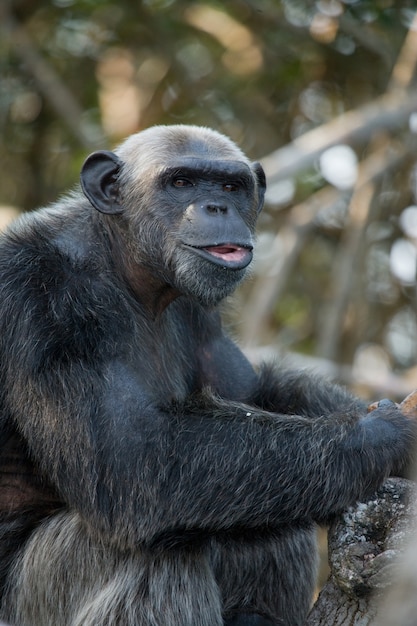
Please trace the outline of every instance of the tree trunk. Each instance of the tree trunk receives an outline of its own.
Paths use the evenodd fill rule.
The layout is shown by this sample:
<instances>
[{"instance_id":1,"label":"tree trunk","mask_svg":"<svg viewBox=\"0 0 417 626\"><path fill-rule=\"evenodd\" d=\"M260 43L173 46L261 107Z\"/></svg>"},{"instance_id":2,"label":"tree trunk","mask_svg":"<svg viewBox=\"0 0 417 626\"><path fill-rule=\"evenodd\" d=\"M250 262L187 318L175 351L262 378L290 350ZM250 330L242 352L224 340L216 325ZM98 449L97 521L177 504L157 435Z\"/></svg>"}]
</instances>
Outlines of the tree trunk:
<instances>
[{"instance_id":1,"label":"tree trunk","mask_svg":"<svg viewBox=\"0 0 417 626\"><path fill-rule=\"evenodd\" d=\"M351 508L336 521L329 530L329 561L331 572L329 577L309 615L306 626L417 626L417 620L417 564L416 559L408 560L414 569L413 585L404 586L392 585L398 579L402 570L401 558L409 541L417 542L415 521L417 517L417 487L413 482L398 478L389 478L371 500ZM389 598L397 598L396 608L385 600L387 593ZM387 603L391 609L388 613Z\"/></svg>"}]
</instances>

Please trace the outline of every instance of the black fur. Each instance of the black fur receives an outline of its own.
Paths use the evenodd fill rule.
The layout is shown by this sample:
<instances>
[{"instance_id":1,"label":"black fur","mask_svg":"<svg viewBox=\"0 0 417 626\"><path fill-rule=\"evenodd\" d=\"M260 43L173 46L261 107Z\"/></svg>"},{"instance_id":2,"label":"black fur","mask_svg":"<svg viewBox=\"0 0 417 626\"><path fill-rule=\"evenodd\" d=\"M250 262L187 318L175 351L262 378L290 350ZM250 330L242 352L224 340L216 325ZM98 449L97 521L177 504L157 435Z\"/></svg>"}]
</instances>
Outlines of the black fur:
<instances>
[{"instance_id":1,"label":"black fur","mask_svg":"<svg viewBox=\"0 0 417 626\"><path fill-rule=\"evenodd\" d=\"M227 626L302 625L311 600L315 571L314 523L322 523L374 490L389 473L400 471L408 458L415 432L395 405L384 405L367 416L364 404L346 392L303 373L268 367L257 373L223 331L215 305L238 285L250 260L256 219L263 202L264 178L260 166L251 164L233 143L211 130L180 126L154 128L129 138L115 153L101 152L89 157L82 172L82 185L88 200L78 191L51 207L23 217L0 240L0 401L3 457L9 436L23 439L18 453L37 481L29 499L19 495L29 479L18 476L14 497L2 506L0 522L0 551L4 559L0 572L6 587L0 616L18 626L78 625L169 626Z\"/></svg>"}]
</instances>

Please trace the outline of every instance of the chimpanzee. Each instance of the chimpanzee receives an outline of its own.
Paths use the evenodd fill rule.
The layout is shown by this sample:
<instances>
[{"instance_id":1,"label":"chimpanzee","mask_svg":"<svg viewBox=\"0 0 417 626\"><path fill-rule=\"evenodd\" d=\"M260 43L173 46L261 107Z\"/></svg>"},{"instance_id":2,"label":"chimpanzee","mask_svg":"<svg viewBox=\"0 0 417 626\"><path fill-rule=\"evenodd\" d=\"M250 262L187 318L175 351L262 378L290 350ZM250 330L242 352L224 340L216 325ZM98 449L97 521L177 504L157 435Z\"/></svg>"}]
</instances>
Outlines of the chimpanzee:
<instances>
[{"instance_id":1,"label":"chimpanzee","mask_svg":"<svg viewBox=\"0 0 417 626\"><path fill-rule=\"evenodd\" d=\"M260 165L251 163L231 140L207 128L179 125L154 127L129 137L115 152L101 151L89 155L81 171L81 187L52 206L21 216L0 240L0 405L1 409L0 582L3 593L0 617L17 626L249 626L272 625L301 626L311 601L316 569L315 523L322 523L371 492L391 473L401 472L411 453L415 432L412 424L393 403L385 403L369 414L364 403L343 390L303 373L266 365L256 372L223 330L217 306L240 283L252 258L256 220L263 203L266 179Z\"/></svg>"}]
</instances>

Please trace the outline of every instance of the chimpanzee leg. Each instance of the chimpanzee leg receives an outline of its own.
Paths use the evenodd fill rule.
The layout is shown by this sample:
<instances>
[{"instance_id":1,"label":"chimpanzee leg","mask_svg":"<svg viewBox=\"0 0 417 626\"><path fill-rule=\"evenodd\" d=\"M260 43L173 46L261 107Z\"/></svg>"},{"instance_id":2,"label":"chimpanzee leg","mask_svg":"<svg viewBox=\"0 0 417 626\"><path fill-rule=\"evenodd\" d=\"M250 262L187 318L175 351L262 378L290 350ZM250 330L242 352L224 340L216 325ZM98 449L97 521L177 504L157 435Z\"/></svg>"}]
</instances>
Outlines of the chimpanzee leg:
<instances>
[{"instance_id":1,"label":"chimpanzee leg","mask_svg":"<svg viewBox=\"0 0 417 626\"><path fill-rule=\"evenodd\" d=\"M64 512L47 521L35 531L16 563L11 574L9 590L0 617L14 624L36 626L146 626L173 626L222 626L220 595L209 558L203 549L175 549L155 554L145 550L124 550L93 540L86 526L76 514Z\"/></svg>"},{"instance_id":2,"label":"chimpanzee leg","mask_svg":"<svg viewBox=\"0 0 417 626\"><path fill-rule=\"evenodd\" d=\"M229 538L221 543L213 543L213 560L215 572L223 598L223 611L226 626L262 626L273 625L300 626L304 623L311 604L316 579L317 565L316 532L314 528L283 531L281 535L248 541L248 536L242 540Z\"/></svg>"},{"instance_id":3,"label":"chimpanzee leg","mask_svg":"<svg viewBox=\"0 0 417 626\"><path fill-rule=\"evenodd\" d=\"M261 616L253 614L241 614L226 620L224 623L224 626L275 626L274 622Z\"/></svg>"}]
</instances>

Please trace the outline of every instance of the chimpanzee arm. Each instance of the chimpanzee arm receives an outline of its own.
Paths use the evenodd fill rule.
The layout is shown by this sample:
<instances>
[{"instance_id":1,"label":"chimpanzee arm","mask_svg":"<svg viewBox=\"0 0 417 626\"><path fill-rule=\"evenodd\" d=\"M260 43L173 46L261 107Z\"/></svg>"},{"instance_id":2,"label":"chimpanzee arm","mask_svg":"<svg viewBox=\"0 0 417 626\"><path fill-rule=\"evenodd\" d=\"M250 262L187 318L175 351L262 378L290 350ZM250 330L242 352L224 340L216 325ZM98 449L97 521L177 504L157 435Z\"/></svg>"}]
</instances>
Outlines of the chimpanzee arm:
<instances>
[{"instance_id":1,"label":"chimpanzee arm","mask_svg":"<svg viewBox=\"0 0 417 626\"><path fill-rule=\"evenodd\" d=\"M247 403L272 412L309 417L317 417L336 412L353 411L366 412L366 404L345 389L313 374L307 370L292 369L276 364L262 364L257 376L245 356L228 336L218 332L208 346L199 349L202 356L200 366L204 376L204 382L213 388L217 394L224 398L243 400Z\"/></svg>"},{"instance_id":2,"label":"chimpanzee arm","mask_svg":"<svg viewBox=\"0 0 417 626\"><path fill-rule=\"evenodd\" d=\"M3 596L7 575L18 550L39 522L44 518L59 510L63 505L49 485L42 480L36 468L28 457L26 444L16 432L4 423L0 429L0 597Z\"/></svg>"},{"instance_id":3,"label":"chimpanzee arm","mask_svg":"<svg viewBox=\"0 0 417 626\"><path fill-rule=\"evenodd\" d=\"M196 530L223 531L231 528L286 524L292 521L324 520L363 496L380 483L402 461L411 443L411 426L395 407L376 410L362 419L356 412L311 420L295 416L291 417L252 410L244 405L203 398L165 410L144 394L134 374L123 363L111 362L102 367L72 363L26 377L25 386L15 387L14 419L29 444L31 452L44 473L56 486L60 495L70 506L75 507L96 528L124 543L151 541L164 533Z\"/></svg>"},{"instance_id":4,"label":"chimpanzee arm","mask_svg":"<svg viewBox=\"0 0 417 626\"><path fill-rule=\"evenodd\" d=\"M413 430L411 424L395 406L386 406L367 415L354 403L323 417L310 418L270 413L230 400L219 400L203 394L167 406L166 399L145 385L148 364L154 357L148 326L130 307L126 297L106 271L99 275L88 266L79 266L79 274L55 256L38 258L23 249L0 259L2 278L0 285L0 357L2 364L0 387L4 419L16 427L27 443L29 454L66 503L80 512L93 530L102 532L124 545L155 541L156 537L172 533L181 536L198 532L221 532L236 528L250 528L326 519L375 488L395 467L400 466L412 446ZM48 261L54 271L44 271Z\"/></svg>"},{"instance_id":5,"label":"chimpanzee arm","mask_svg":"<svg viewBox=\"0 0 417 626\"><path fill-rule=\"evenodd\" d=\"M251 398L251 402L263 409L274 412L299 415L307 417L317 417L337 412L341 413L355 411L362 415L367 409L366 403L352 395L349 391L318 376L307 370L294 370L276 365L275 366L264 364L260 369L257 388Z\"/></svg>"}]
</instances>

